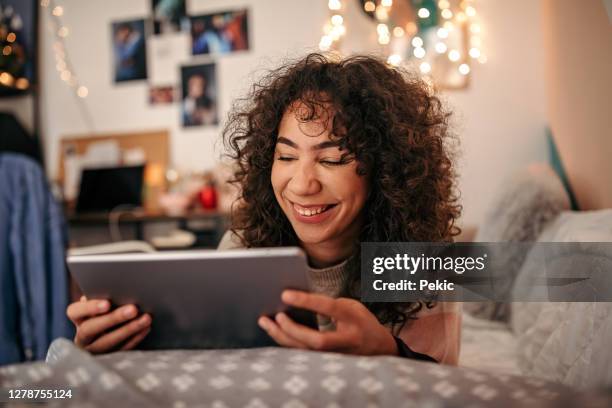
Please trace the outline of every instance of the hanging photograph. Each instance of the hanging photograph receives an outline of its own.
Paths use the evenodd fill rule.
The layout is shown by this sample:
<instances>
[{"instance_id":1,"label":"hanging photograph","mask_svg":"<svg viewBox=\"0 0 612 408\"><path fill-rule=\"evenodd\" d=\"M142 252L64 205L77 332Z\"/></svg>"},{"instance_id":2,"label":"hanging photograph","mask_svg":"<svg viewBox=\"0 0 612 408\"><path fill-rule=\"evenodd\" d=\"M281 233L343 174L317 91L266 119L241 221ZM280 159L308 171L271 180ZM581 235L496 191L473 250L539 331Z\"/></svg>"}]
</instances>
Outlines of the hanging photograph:
<instances>
[{"instance_id":1,"label":"hanging photograph","mask_svg":"<svg viewBox=\"0 0 612 408\"><path fill-rule=\"evenodd\" d=\"M189 24L189 20L186 14L186 9L185 0L151 0L152 11L154 22L154 34L162 34L176 32L183 30L188 30Z\"/></svg>"},{"instance_id":2,"label":"hanging photograph","mask_svg":"<svg viewBox=\"0 0 612 408\"><path fill-rule=\"evenodd\" d=\"M192 55L207 54L220 54L227 53L249 49L248 28L248 14L246 9L242 10L223 12L193 17L190 20L192 43Z\"/></svg>"},{"instance_id":3,"label":"hanging photograph","mask_svg":"<svg viewBox=\"0 0 612 408\"><path fill-rule=\"evenodd\" d=\"M151 86L149 89L149 101L150 105L167 105L172 103L175 99L175 90L173 86Z\"/></svg>"},{"instance_id":4,"label":"hanging photograph","mask_svg":"<svg viewBox=\"0 0 612 408\"><path fill-rule=\"evenodd\" d=\"M182 102L181 107L182 123L184 127L210 125L218 125L217 106L217 87L215 69L215 63L181 67L182 93Z\"/></svg>"},{"instance_id":5,"label":"hanging photograph","mask_svg":"<svg viewBox=\"0 0 612 408\"><path fill-rule=\"evenodd\" d=\"M116 22L112 23L112 36L114 59L114 82L118 82L147 79L145 20L137 20Z\"/></svg>"}]
</instances>

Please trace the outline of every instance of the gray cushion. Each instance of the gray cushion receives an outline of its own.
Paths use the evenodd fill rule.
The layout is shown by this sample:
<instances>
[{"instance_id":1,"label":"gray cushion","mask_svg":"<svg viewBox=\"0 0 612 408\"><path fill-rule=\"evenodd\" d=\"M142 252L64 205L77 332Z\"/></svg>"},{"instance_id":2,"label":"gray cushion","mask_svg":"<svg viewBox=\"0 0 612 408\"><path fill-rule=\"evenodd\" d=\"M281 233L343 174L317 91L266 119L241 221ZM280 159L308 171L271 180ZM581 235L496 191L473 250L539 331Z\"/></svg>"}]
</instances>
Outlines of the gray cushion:
<instances>
[{"instance_id":1,"label":"gray cushion","mask_svg":"<svg viewBox=\"0 0 612 408\"><path fill-rule=\"evenodd\" d=\"M540 164L534 164L502 183L485 216L484 221L475 238L475 242L535 242L540 234L548 224L556 218L562 211L570 208L570 203L568 195L559 179L552 169L546 165ZM466 303L464 309L473 315L483 318L505 321L509 320L510 306L506 304L491 302ZM514 278L523 264L525 253L521 247L509 247L510 250L505 253L504 272ZM511 291L511 279L506 290Z\"/></svg>"}]
</instances>

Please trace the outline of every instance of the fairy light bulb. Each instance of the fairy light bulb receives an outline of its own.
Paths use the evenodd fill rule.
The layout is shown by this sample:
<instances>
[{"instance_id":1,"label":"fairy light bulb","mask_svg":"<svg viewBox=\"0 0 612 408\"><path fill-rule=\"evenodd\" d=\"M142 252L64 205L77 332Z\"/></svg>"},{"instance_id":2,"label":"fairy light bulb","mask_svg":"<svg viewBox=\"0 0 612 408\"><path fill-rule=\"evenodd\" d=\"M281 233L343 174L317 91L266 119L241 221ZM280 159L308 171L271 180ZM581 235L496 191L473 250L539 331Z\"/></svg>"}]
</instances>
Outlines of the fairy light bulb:
<instances>
[{"instance_id":1,"label":"fairy light bulb","mask_svg":"<svg viewBox=\"0 0 612 408\"><path fill-rule=\"evenodd\" d=\"M87 97L89 92L87 87L83 86L79 86L77 90L77 95L82 98L83 98Z\"/></svg>"},{"instance_id":2,"label":"fairy light bulb","mask_svg":"<svg viewBox=\"0 0 612 408\"><path fill-rule=\"evenodd\" d=\"M416 36L412 39L411 43L413 47L418 48L423 46L423 41L420 37Z\"/></svg>"},{"instance_id":3,"label":"fairy light bulb","mask_svg":"<svg viewBox=\"0 0 612 408\"><path fill-rule=\"evenodd\" d=\"M327 35L324 35L321 39L320 41L319 48L324 51L327 51L331 46L333 41L331 36Z\"/></svg>"},{"instance_id":4,"label":"fairy light bulb","mask_svg":"<svg viewBox=\"0 0 612 408\"><path fill-rule=\"evenodd\" d=\"M451 19L453 16L453 14L451 10L447 8L443 9L442 8L441 15L444 19Z\"/></svg>"},{"instance_id":5,"label":"fairy light bulb","mask_svg":"<svg viewBox=\"0 0 612 408\"><path fill-rule=\"evenodd\" d=\"M387 35L381 35L383 36L379 36L378 39L379 44L384 45L390 44L389 43L390 41L390 37Z\"/></svg>"},{"instance_id":6,"label":"fairy light bulb","mask_svg":"<svg viewBox=\"0 0 612 408\"><path fill-rule=\"evenodd\" d=\"M381 3L381 4L383 7L387 7L387 8L392 6L393 1L391 0L382 0Z\"/></svg>"},{"instance_id":7,"label":"fairy light bulb","mask_svg":"<svg viewBox=\"0 0 612 408\"><path fill-rule=\"evenodd\" d=\"M379 36L384 35L388 35L389 33L389 29L387 25L383 23L377 25L377 32Z\"/></svg>"},{"instance_id":8,"label":"fairy light bulb","mask_svg":"<svg viewBox=\"0 0 612 408\"><path fill-rule=\"evenodd\" d=\"M405 34L404 28L397 26L393 28L393 34L394 36L400 38L398 37L403 37Z\"/></svg>"},{"instance_id":9,"label":"fairy light bulb","mask_svg":"<svg viewBox=\"0 0 612 408\"><path fill-rule=\"evenodd\" d=\"M476 11L474 7L472 6L467 6L465 10L465 14L469 17L474 17L476 15Z\"/></svg>"},{"instance_id":10,"label":"fairy light bulb","mask_svg":"<svg viewBox=\"0 0 612 408\"><path fill-rule=\"evenodd\" d=\"M470 57L475 58L473 59L477 59L480 57L481 53L479 49L475 47L474 47L470 49L469 52Z\"/></svg>"},{"instance_id":11,"label":"fairy light bulb","mask_svg":"<svg viewBox=\"0 0 612 408\"><path fill-rule=\"evenodd\" d=\"M377 7L375 13L377 20L382 21L387 21L389 17L388 18L388 13L387 8L381 5Z\"/></svg>"},{"instance_id":12,"label":"fairy light bulb","mask_svg":"<svg viewBox=\"0 0 612 408\"><path fill-rule=\"evenodd\" d=\"M430 11L426 8L420 8L417 13L420 18L425 19L429 17L430 15Z\"/></svg>"},{"instance_id":13,"label":"fairy light bulb","mask_svg":"<svg viewBox=\"0 0 612 408\"><path fill-rule=\"evenodd\" d=\"M16 40L16 34L12 32L8 34L6 38L7 42L12 43Z\"/></svg>"},{"instance_id":14,"label":"fairy light bulb","mask_svg":"<svg viewBox=\"0 0 612 408\"><path fill-rule=\"evenodd\" d=\"M67 37L69 33L69 29L67 27L63 26L58 31L58 35L63 38Z\"/></svg>"},{"instance_id":15,"label":"fairy light bulb","mask_svg":"<svg viewBox=\"0 0 612 408\"><path fill-rule=\"evenodd\" d=\"M427 62L422 62L419 66L420 71L425 74L429 73L431 70L431 65Z\"/></svg>"},{"instance_id":16,"label":"fairy light bulb","mask_svg":"<svg viewBox=\"0 0 612 408\"><path fill-rule=\"evenodd\" d=\"M450 7L450 4L448 0L440 0L438 3L438 7L441 9L446 9Z\"/></svg>"},{"instance_id":17,"label":"fairy light bulb","mask_svg":"<svg viewBox=\"0 0 612 408\"><path fill-rule=\"evenodd\" d=\"M437 53L442 54L446 52L447 50L447 46L446 44L442 42L438 42L435 46L435 49Z\"/></svg>"},{"instance_id":18,"label":"fairy light bulb","mask_svg":"<svg viewBox=\"0 0 612 408\"><path fill-rule=\"evenodd\" d=\"M448 30L442 27L438 29L436 33L439 38L444 39L448 38L449 32L448 34Z\"/></svg>"},{"instance_id":19,"label":"fairy light bulb","mask_svg":"<svg viewBox=\"0 0 612 408\"><path fill-rule=\"evenodd\" d=\"M57 6L53 8L52 13L53 15L57 17L61 17L64 13L64 11L62 7L61 6Z\"/></svg>"},{"instance_id":20,"label":"fairy light bulb","mask_svg":"<svg viewBox=\"0 0 612 408\"><path fill-rule=\"evenodd\" d=\"M459 52L459 51L453 49L448 53L448 57L451 61L455 62L459 60L461 56Z\"/></svg>"},{"instance_id":21,"label":"fairy light bulb","mask_svg":"<svg viewBox=\"0 0 612 408\"><path fill-rule=\"evenodd\" d=\"M465 75L469 74L470 70L469 64L463 63L459 65L458 69L460 73L460 74Z\"/></svg>"},{"instance_id":22,"label":"fairy light bulb","mask_svg":"<svg viewBox=\"0 0 612 408\"><path fill-rule=\"evenodd\" d=\"M424 48L420 47L418 47L414 49L413 53L416 58L421 59L425 56L426 52Z\"/></svg>"},{"instance_id":23,"label":"fairy light bulb","mask_svg":"<svg viewBox=\"0 0 612 408\"><path fill-rule=\"evenodd\" d=\"M376 4L372 1L366 1L364 5L364 10L367 12L374 12L376 9Z\"/></svg>"},{"instance_id":24,"label":"fairy light bulb","mask_svg":"<svg viewBox=\"0 0 612 408\"><path fill-rule=\"evenodd\" d=\"M331 10L340 10L341 6L341 2L338 0L329 0L328 4L328 8Z\"/></svg>"},{"instance_id":25,"label":"fairy light bulb","mask_svg":"<svg viewBox=\"0 0 612 408\"><path fill-rule=\"evenodd\" d=\"M394 66L398 66L401 62L402 61L402 57L398 54L392 54L388 57L387 62L387 63Z\"/></svg>"},{"instance_id":26,"label":"fairy light bulb","mask_svg":"<svg viewBox=\"0 0 612 408\"><path fill-rule=\"evenodd\" d=\"M343 17L341 15L337 14L336 14L332 16L331 19L332 24L338 26L338 25L342 25L343 21Z\"/></svg>"}]
</instances>

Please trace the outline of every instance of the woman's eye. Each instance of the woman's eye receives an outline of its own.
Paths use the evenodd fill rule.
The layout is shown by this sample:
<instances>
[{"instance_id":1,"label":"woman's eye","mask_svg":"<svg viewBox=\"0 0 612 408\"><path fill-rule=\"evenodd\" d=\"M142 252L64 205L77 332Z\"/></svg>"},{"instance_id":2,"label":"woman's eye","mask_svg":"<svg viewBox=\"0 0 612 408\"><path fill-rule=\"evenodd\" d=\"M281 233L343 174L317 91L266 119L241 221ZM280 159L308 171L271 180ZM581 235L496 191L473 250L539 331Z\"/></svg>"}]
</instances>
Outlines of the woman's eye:
<instances>
[{"instance_id":1,"label":"woman's eye","mask_svg":"<svg viewBox=\"0 0 612 408\"><path fill-rule=\"evenodd\" d=\"M336 160L338 161L332 160L321 160L320 163L325 165L334 166L340 166L349 163L349 160Z\"/></svg>"},{"instance_id":2,"label":"woman's eye","mask_svg":"<svg viewBox=\"0 0 612 408\"><path fill-rule=\"evenodd\" d=\"M279 156L277 160L283 161L287 161L287 162L295 160L295 158L291 157L283 156Z\"/></svg>"}]
</instances>

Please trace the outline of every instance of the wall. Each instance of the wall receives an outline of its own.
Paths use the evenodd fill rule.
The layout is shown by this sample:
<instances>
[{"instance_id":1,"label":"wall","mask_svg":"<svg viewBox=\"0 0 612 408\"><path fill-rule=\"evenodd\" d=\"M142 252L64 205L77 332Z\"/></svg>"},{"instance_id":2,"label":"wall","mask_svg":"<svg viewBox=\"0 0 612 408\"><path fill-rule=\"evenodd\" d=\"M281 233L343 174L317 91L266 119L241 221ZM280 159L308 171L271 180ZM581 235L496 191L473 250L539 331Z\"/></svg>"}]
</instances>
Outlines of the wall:
<instances>
[{"instance_id":1,"label":"wall","mask_svg":"<svg viewBox=\"0 0 612 408\"><path fill-rule=\"evenodd\" d=\"M483 42L490 61L485 66L475 66L472 84L468 90L449 93L447 99L456 112L455 123L462 145L460 188L462 192L464 207L464 225L480 222L483 211L503 178L532 161L545 160L544 130L545 126L542 50L539 7L530 0L512 1L488 0L475 2L483 19ZM219 154L218 139L220 128L181 129L178 106L150 108L146 99L147 83L112 85L111 73L110 21L148 15L149 0L118 0L94 1L64 0L65 20L72 33L67 40L67 47L80 78L91 90L85 102L91 112L95 131L119 131L169 127L172 133L171 157L176 167L184 169L202 169L212 166ZM328 15L326 0L265 0L224 1L199 0L188 2L192 14L248 6L250 10L252 51L244 54L223 56L217 59L222 111L229 109L233 98L242 94L262 69L274 66L280 57L300 55L318 44L322 25ZM47 39L42 46L46 68L43 73L43 120L49 170L54 175L57 167L58 141L61 136L89 131L74 98L55 72L51 40ZM349 31L358 24L347 19L346 24ZM346 17L360 14L351 9ZM349 1L349 7L355 7L356 1Z\"/></svg>"},{"instance_id":2,"label":"wall","mask_svg":"<svg viewBox=\"0 0 612 408\"><path fill-rule=\"evenodd\" d=\"M553 134L581 209L596 209L612 207L612 121L610 101L612 94L612 23L602 0L591 0L579 2L568 0L543 0L542 24L545 30L544 40L546 49L545 61L547 109Z\"/></svg>"}]
</instances>

